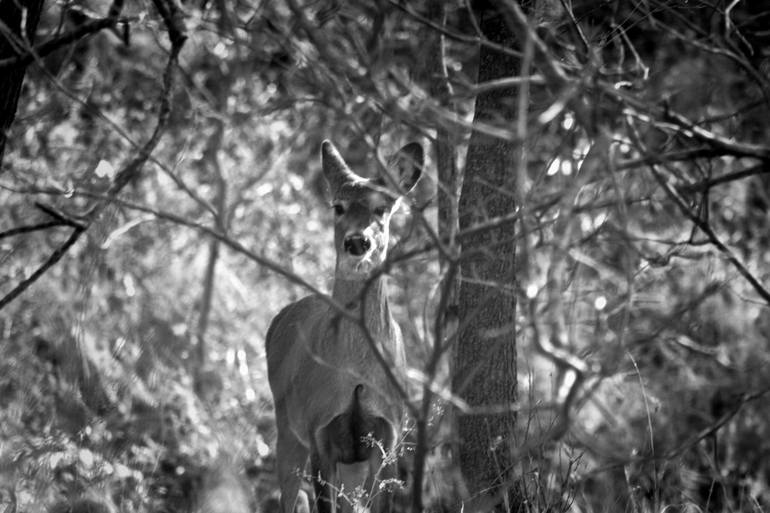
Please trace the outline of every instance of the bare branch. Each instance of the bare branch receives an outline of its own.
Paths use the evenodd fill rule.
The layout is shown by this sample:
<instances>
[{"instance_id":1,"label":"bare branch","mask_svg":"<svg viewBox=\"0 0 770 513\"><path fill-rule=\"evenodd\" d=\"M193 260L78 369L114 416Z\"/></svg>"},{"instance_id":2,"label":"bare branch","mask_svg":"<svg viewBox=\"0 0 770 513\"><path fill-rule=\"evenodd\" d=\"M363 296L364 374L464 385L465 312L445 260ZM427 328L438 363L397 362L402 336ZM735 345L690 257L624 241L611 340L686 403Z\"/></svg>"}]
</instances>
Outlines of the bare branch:
<instances>
[{"instance_id":1,"label":"bare branch","mask_svg":"<svg viewBox=\"0 0 770 513\"><path fill-rule=\"evenodd\" d=\"M50 255L46 261L29 276L16 285L10 292L0 299L0 310L1 310L20 295L42 276L45 272L56 264L77 241L85 230L84 226L75 227L69 238Z\"/></svg>"},{"instance_id":2,"label":"bare branch","mask_svg":"<svg viewBox=\"0 0 770 513\"><path fill-rule=\"evenodd\" d=\"M153 0L153 3L161 16L167 29L170 41L172 45L172 56L175 52L177 55L187 38L186 31L181 12L174 0Z\"/></svg>"},{"instance_id":3,"label":"bare branch","mask_svg":"<svg viewBox=\"0 0 770 513\"><path fill-rule=\"evenodd\" d=\"M63 226L69 226L78 229L85 229L84 225L74 220L62 213L58 211L54 207L35 202L36 207L55 220L41 223L13 228L0 233L0 239L25 233L29 233L54 227Z\"/></svg>"},{"instance_id":4,"label":"bare branch","mask_svg":"<svg viewBox=\"0 0 770 513\"><path fill-rule=\"evenodd\" d=\"M716 234L708 222L704 220L690 209L684 200L668 183L665 177L664 178L655 164L651 164L649 168L656 180L666 193L675 203L681 212L695 224L708 238L715 247L726 256L736 269L749 283L759 296L763 298L768 305L770 305L770 292L762 284L747 268L743 263L721 240Z\"/></svg>"},{"instance_id":5,"label":"bare branch","mask_svg":"<svg viewBox=\"0 0 770 513\"><path fill-rule=\"evenodd\" d=\"M394 0L388 0L390 4L409 15L416 20L443 35L457 41L472 44L478 44L511 56L518 57L521 53L504 45L497 44L483 36L477 26L478 36L469 36L448 30L443 26L415 12L401 2Z\"/></svg>"},{"instance_id":6,"label":"bare branch","mask_svg":"<svg viewBox=\"0 0 770 513\"><path fill-rule=\"evenodd\" d=\"M638 99L612 85L602 82L597 82L600 89L610 95L624 107L623 114L637 119L667 132L678 132L686 137L698 140L724 155L730 155L770 160L770 146L734 141L705 129L690 120L685 116L670 109L666 106L660 107L652 107L649 103Z\"/></svg>"},{"instance_id":7,"label":"bare branch","mask_svg":"<svg viewBox=\"0 0 770 513\"><path fill-rule=\"evenodd\" d=\"M319 295L328 304L346 319L356 322L359 317L351 313L345 306L338 303L310 283L294 273L286 269L279 264L249 249L239 242L229 237L229 235L209 226L195 222L173 213L156 209L117 197L113 197L82 191L77 191L73 195L91 198L100 201L108 201L126 208L153 215L154 217L196 230L219 241L232 250L244 256L263 267L287 279L290 283L300 286L312 294Z\"/></svg>"},{"instance_id":8,"label":"bare branch","mask_svg":"<svg viewBox=\"0 0 770 513\"><path fill-rule=\"evenodd\" d=\"M688 440L679 447L671 450L662 456L662 461L671 460L697 444L702 440L716 433L741 411L744 406L749 403L755 401L764 397L770 393L770 387L764 389L752 392L747 392L740 394L736 393L732 408L713 423L695 434Z\"/></svg>"},{"instance_id":9,"label":"bare branch","mask_svg":"<svg viewBox=\"0 0 770 513\"><path fill-rule=\"evenodd\" d=\"M716 157L721 154L712 148L708 147L699 147L646 156L620 161L615 165L615 169L619 171L648 166L652 162L656 163L682 161L690 161L697 158L705 158Z\"/></svg>"},{"instance_id":10,"label":"bare branch","mask_svg":"<svg viewBox=\"0 0 770 513\"><path fill-rule=\"evenodd\" d=\"M637 464L658 461L671 461L694 447L703 440L713 435L723 428L727 423L740 413L744 406L759 399L761 399L770 394L770 387L756 391L739 394L736 392L735 397L734 405L728 412L721 416L708 426L702 429L696 433L685 442L661 455L630 458L603 466L592 470L583 475L581 480L589 479L593 476L619 468L627 465L633 463Z\"/></svg>"},{"instance_id":11,"label":"bare branch","mask_svg":"<svg viewBox=\"0 0 770 513\"><path fill-rule=\"evenodd\" d=\"M770 95L768 95L768 89L770 89L770 84L763 74L756 69L745 59L741 55L722 46L717 46L710 42L705 43L686 34L684 34L659 20L658 22L660 26L685 44L691 45L705 52L727 58L739 65L756 82L765 98L765 102L770 102Z\"/></svg>"},{"instance_id":12,"label":"bare branch","mask_svg":"<svg viewBox=\"0 0 770 513\"><path fill-rule=\"evenodd\" d=\"M715 148L730 154L759 158L765 160L770 160L770 146L759 145L747 143L737 142L709 131L697 125L682 115L667 109L665 110L664 119L673 120L693 137L709 144Z\"/></svg>"},{"instance_id":13,"label":"bare branch","mask_svg":"<svg viewBox=\"0 0 770 513\"><path fill-rule=\"evenodd\" d=\"M6 238L26 233L29 233L46 229L65 225L66 224L59 221L49 221L47 222L30 225L21 226L0 232L0 239Z\"/></svg>"},{"instance_id":14,"label":"bare branch","mask_svg":"<svg viewBox=\"0 0 770 513\"><path fill-rule=\"evenodd\" d=\"M684 191L705 191L715 186L721 185L753 176L764 174L770 174L770 163L764 162L748 168L724 174L719 176L691 184L681 186L680 189Z\"/></svg>"},{"instance_id":15,"label":"bare branch","mask_svg":"<svg viewBox=\"0 0 770 513\"><path fill-rule=\"evenodd\" d=\"M72 31L50 40L35 46L35 48L15 57L6 58L0 60L0 71L6 71L9 69L17 67L24 67L50 54L63 47L108 28L112 28L121 23L128 23L131 19L118 17L119 11L114 16L88 21Z\"/></svg>"},{"instance_id":16,"label":"bare branch","mask_svg":"<svg viewBox=\"0 0 770 513\"><path fill-rule=\"evenodd\" d=\"M178 15L173 2L169 1L167 6L163 4L163 0L155 0L160 9L167 9L161 13L166 23L172 45L163 78L163 85L160 97L160 104L155 128L150 138L141 148L138 155L126 164L116 175L108 191L107 198L112 199L116 198L119 192L130 182L138 178L142 168L160 139L168 120L171 108L170 104L171 92L174 82L174 70L177 64L178 55L186 38L179 25ZM45 262L28 277L21 282L10 292L0 300L0 310L17 297L64 256L97 217L109 201L100 201L91 207L85 217L86 221L82 225L76 224L73 233L60 247L55 250ZM46 212L62 220L63 216L56 213L53 209L49 208ZM40 58L35 55L36 61Z\"/></svg>"},{"instance_id":17,"label":"bare branch","mask_svg":"<svg viewBox=\"0 0 770 513\"><path fill-rule=\"evenodd\" d=\"M770 293L754 275L750 272L742 261L726 246L716 234L708 222L704 220L696 213L691 210L687 203L673 187L669 184L667 179L660 171L655 163L650 163L649 169L658 183L670 199L675 203L682 214L686 217L706 235L709 240L733 265L740 274L744 277L763 300L770 306ZM649 151L639 137L632 122L629 122L630 132L636 145L644 152L649 155ZM663 167L670 171L664 163Z\"/></svg>"},{"instance_id":18,"label":"bare branch","mask_svg":"<svg viewBox=\"0 0 770 513\"><path fill-rule=\"evenodd\" d=\"M180 19L178 11L173 1L153 0L161 15L166 25L171 43L171 48L163 76L163 83L156 125L151 136L141 148L139 154L120 171L116 175L108 192L108 196L116 196L126 184L137 178L158 142L167 124L171 110L171 92L174 82L174 74L179 53L187 37Z\"/></svg>"},{"instance_id":19,"label":"bare branch","mask_svg":"<svg viewBox=\"0 0 770 513\"><path fill-rule=\"evenodd\" d=\"M544 76L539 74L524 76L515 76L492 80L478 84L462 84L464 89L460 94L464 96L474 96L483 93L500 89L507 89L516 86L522 86L528 84L545 85L546 81Z\"/></svg>"}]
</instances>

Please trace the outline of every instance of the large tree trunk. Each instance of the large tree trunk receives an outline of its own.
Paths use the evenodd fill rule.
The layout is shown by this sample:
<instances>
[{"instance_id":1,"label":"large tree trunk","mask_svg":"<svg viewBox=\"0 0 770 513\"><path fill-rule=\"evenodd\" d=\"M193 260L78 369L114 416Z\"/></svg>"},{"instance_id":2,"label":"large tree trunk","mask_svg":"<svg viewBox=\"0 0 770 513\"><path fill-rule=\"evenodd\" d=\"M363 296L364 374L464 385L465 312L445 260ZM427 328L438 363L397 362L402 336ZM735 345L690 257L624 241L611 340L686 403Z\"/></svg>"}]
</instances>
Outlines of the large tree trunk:
<instances>
[{"instance_id":1,"label":"large tree trunk","mask_svg":"<svg viewBox=\"0 0 770 513\"><path fill-rule=\"evenodd\" d=\"M0 34L0 60L17 56L25 51L18 44L23 41L25 45L33 42L44 0L0 0L0 19L12 33L11 35ZM0 70L0 174L2 174L2 163L8 131L15 117L21 88L26 70L25 66L20 65L4 70ZM26 16L26 26L22 28L22 20Z\"/></svg>"},{"instance_id":2,"label":"large tree trunk","mask_svg":"<svg viewBox=\"0 0 770 513\"><path fill-rule=\"evenodd\" d=\"M514 290L515 270L515 246L511 224L462 238L463 256L461 267L459 298L459 332L454 361L453 391L477 413L459 415L458 421L460 444L459 461L472 496L485 491L494 494L510 480L512 435L517 417L513 406L517 398L515 321L516 303ZM474 131L471 137L459 206L460 232L487 218L511 213L515 207L517 144ZM514 126L517 98L516 89L499 89L480 94L476 101L474 123ZM481 30L489 41L514 49L515 38L502 13L494 6L495 2L473 1L473 7ZM480 52L478 83L517 74L518 59L482 45ZM517 511L516 505L510 505L512 511Z\"/></svg>"}]
</instances>

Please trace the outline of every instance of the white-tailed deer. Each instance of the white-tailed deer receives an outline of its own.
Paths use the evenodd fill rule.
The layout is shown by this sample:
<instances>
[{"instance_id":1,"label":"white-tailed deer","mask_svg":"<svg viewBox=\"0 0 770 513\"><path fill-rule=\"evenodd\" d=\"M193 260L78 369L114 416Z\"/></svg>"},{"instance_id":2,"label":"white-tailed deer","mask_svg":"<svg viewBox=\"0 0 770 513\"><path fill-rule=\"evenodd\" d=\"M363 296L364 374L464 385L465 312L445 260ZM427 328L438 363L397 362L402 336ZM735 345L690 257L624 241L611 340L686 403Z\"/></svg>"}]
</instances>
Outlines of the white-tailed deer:
<instances>
[{"instance_id":1,"label":"white-tailed deer","mask_svg":"<svg viewBox=\"0 0 770 513\"><path fill-rule=\"evenodd\" d=\"M337 492L341 489L352 493L358 485L371 493L372 512L390 511L393 501L386 491L379 490L379 482L396 476L395 462L383 461L384 452L392 449L401 429L404 403L376 352L380 353L391 369L404 368L404 353L401 332L391 315L385 281L380 269L388 248L390 218L402 195L413 188L422 173L423 149L417 142L403 147L390 162L393 180L365 179L351 171L333 145L325 140L321 150L323 172L331 190L335 221L334 239L336 262L332 299L355 314L363 323L344 316L325 299L316 295L306 297L285 307L272 321L266 337L268 375L275 406L277 429L276 455L282 513L293 513L301 478L309 457L315 493L315 507L321 512L334 512L341 502L346 511L347 501L338 501Z\"/></svg>"}]
</instances>

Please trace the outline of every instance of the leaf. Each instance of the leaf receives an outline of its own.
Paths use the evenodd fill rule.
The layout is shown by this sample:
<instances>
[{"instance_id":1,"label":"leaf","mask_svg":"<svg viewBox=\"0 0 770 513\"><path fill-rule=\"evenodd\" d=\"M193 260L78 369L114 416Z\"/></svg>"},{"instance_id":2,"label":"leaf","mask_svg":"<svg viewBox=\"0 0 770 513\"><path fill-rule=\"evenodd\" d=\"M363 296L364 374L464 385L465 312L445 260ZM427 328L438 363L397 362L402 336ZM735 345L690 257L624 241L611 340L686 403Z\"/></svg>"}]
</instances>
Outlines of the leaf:
<instances>
[{"instance_id":1,"label":"leaf","mask_svg":"<svg viewBox=\"0 0 770 513\"><path fill-rule=\"evenodd\" d=\"M87 469L91 468L94 463L94 455L90 450L86 449L80 449L78 455L79 460L83 467Z\"/></svg>"},{"instance_id":2,"label":"leaf","mask_svg":"<svg viewBox=\"0 0 770 513\"><path fill-rule=\"evenodd\" d=\"M100 178L107 178L112 179L115 174L115 170L111 163L105 160L100 160L97 165L94 171L95 175Z\"/></svg>"},{"instance_id":3,"label":"leaf","mask_svg":"<svg viewBox=\"0 0 770 513\"><path fill-rule=\"evenodd\" d=\"M50 468L55 470L58 466L59 462L60 462L65 458L66 454L63 452L55 452L50 454L49 459Z\"/></svg>"},{"instance_id":4,"label":"leaf","mask_svg":"<svg viewBox=\"0 0 770 513\"><path fill-rule=\"evenodd\" d=\"M130 468L120 463L114 463L113 465L115 476L119 479L125 479L129 478L133 476L135 472Z\"/></svg>"}]
</instances>

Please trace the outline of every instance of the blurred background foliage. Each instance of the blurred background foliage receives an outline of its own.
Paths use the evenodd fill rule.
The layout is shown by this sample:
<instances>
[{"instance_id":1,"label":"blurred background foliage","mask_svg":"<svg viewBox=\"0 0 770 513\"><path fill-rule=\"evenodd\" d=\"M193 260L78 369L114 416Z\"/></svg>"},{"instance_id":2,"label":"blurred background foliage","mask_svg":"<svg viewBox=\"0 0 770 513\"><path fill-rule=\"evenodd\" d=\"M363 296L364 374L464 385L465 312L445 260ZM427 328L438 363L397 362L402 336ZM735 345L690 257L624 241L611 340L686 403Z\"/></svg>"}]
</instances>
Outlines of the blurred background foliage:
<instances>
[{"instance_id":1,"label":"blurred background foliage","mask_svg":"<svg viewBox=\"0 0 770 513\"><path fill-rule=\"evenodd\" d=\"M308 290L252 258L255 254L325 292L333 275L332 216L325 199L318 152L321 140L332 138L355 170L374 175L380 160L409 139L431 143L435 126L449 126L461 141L455 151L462 164L472 111L478 47L473 21L464 2L447 2L445 61L453 91L449 108L431 96L429 41L443 21L426 18L428 3L307 1L255 2L205 1L180 5L186 31L168 125L150 160L61 260L0 313L0 505L9 512L54 510L56 504L93 501L108 511L225 511L274 508L272 408L265 375L263 339L272 315ZM534 89L527 171L521 206L525 221L517 228L522 247L519 350L521 477L535 507L577 511L769 511L770 503L770 323L768 304L685 214L646 167L652 154L664 157L667 180L762 285L770 283L770 161L700 141L665 116L672 111L731 141L760 145L770 140L770 40L766 28L770 13L760 2L725 2L575 2L539 2L530 19L559 62L582 80L593 125L564 108L544 124L536 116L571 92ZM31 273L70 235L71 227L57 227L8 235L9 230L51 221L40 203L76 218L107 193L116 175L154 128L168 46L165 26L152 3L144 1L123 6L119 23L51 52L29 66L0 171L0 294L4 295ZM428 355L440 273L435 250L417 251L436 229L437 172L431 163L412 201L413 210L395 219L396 255L416 250L393 269L395 311L407 334L411 367L420 370ZM36 41L46 41L108 14L101 1L44 2ZM566 367L537 341L537 332L587 364L584 374ZM753 166L754 171L707 187L701 184ZM452 479L435 454L433 479ZM602 80L616 85L617 98L591 84ZM610 138L594 162L585 153ZM214 232L240 244L244 251L210 235Z\"/></svg>"}]
</instances>

